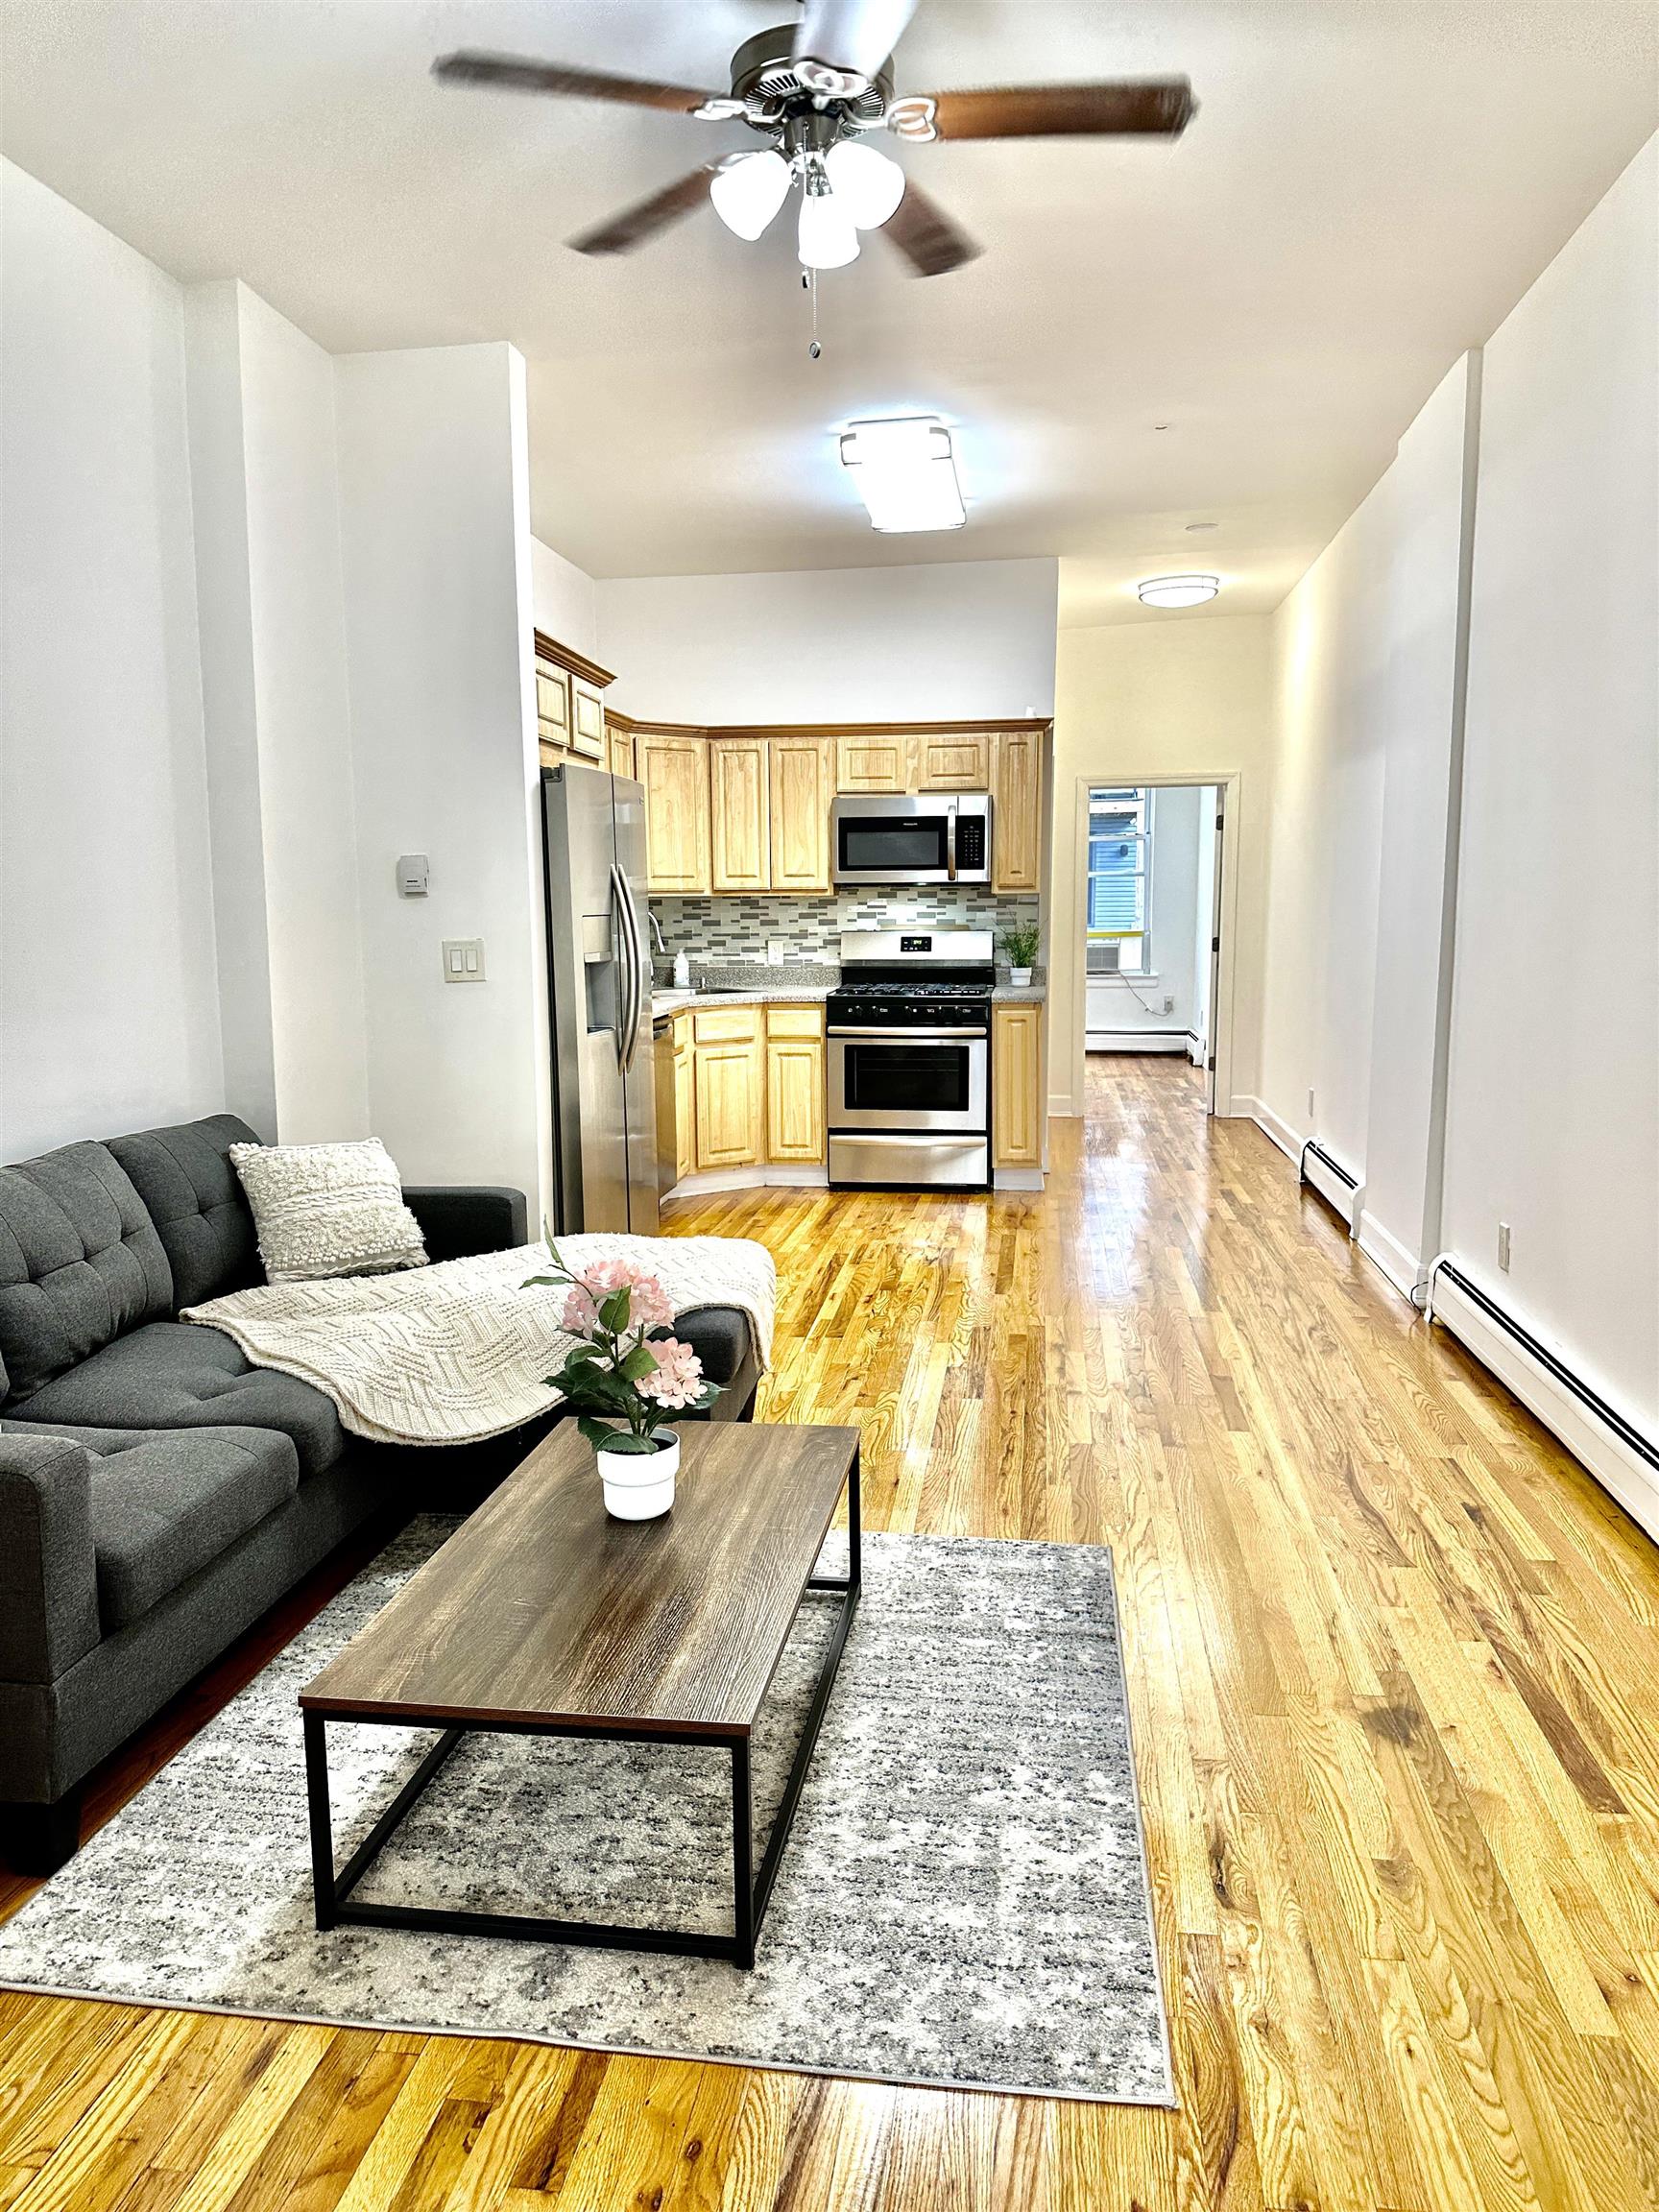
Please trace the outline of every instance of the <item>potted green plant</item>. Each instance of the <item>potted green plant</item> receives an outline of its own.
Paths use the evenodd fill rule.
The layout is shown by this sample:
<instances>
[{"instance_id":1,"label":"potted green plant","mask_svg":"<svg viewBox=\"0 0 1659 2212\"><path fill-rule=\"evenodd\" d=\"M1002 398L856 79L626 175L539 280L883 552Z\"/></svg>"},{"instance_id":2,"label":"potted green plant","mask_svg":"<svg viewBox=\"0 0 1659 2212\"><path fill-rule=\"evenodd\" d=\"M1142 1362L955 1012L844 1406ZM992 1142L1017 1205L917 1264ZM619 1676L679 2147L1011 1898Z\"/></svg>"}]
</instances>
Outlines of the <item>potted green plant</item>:
<instances>
[{"instance_id":1,"label":"potted green plant","mask_svg":"<svg viewBox=\"0 0 1659 2212\"><path fill-rule=\"evenodd\" d=\"M1032 974L1041 944L1040 927L1035 922L1021 922L1010 926L1004 933L1003 948L1010 964L1012 985L1021 988L1029 987L1032 981Z\"/></svg>"},{"instance_id":2,"label":"potted green plant","mask_svg":"<svg viewBox=\"0 0 1659 2212\"><path fill-rule=\"evenodd\" d=\"M576 1414L581 1434L594 1447L608 1513L621 1520L646 1520L665 1514L672 1508L681 1440L670 1423L675 1414L707 1410L721 1392L706 1379L693 1348L671 1336L648 1341L649 1332L673 1323L673 1308L660 1280L618 1260L600 1261L578 1272L569 1269L550 1241L551 1271L531 1277L525 1285L566 1288L560 1325L578 1340L558 1371L544 1379Z\"/></svg>"}]
</instances>

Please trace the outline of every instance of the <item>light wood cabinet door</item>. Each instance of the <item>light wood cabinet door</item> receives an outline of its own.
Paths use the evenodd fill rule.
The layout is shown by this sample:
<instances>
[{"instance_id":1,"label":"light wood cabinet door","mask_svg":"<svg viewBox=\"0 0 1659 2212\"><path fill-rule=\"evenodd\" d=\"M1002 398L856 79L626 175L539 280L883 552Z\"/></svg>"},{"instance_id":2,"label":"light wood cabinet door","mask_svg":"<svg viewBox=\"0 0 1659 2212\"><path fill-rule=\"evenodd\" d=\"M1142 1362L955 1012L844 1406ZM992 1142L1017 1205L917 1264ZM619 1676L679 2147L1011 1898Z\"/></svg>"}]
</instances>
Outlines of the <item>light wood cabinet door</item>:
<instances>
[{"instance_id":1,"label":"light wood cabinet door","mask_svg":"<svg viewBox=\"0 0 1659 2212\"><path fill-rule=\"evenodd\" d=\"M764 1137L764 1105L759 1008L749 1008L696 1015L694 1080L697 1168L703 1172L759 1164Z\"/></svg>"},{"instance_id":2,"label":"light wood cabinet door","mask_svg":"<svg viewBox=\"0 0 1659 2212\"><path fill-rule=\"evenodd\" d=\"M771 888L778 893L809 894L830 892L830 807L835 787L835 741L828 738L775 738L769 744L771 852Z\"/></svg>"},{"instance_id":3,"label":"light wood cabinet door","mask_svg":"<svg viewBox=\"0 0 1659 2212\"><path fill-rule=\"evenodd\" d=\"M837 739L837 790L846 793L872 792L906 792L910 787L912 740L906 733L869 737L841 737Z\"/></svg>"},{"instance_id":4,"label":"light wood cabinet door","mask_svg":"<svg viewBox=\"0 0 1659 2212\"><path fill-rule=\"evenodd\" d=\"M994 1165L1001 1166L1041 1166L1042 1161L1043 1119L1042 1074L1042 1006L1015 1004L995 1006L993 1021L993 1090Z\"/></svg>"},{"instance_id":5,"label":"light wood cabinet door","mask_svg":"<svg viewBox=\"0 0 1659 2212\"><path fill-rule=\"evenodd\" d=\"M768 746L764 739L724 738L709 742L711 833L711 887L714 893L754 892L771 888Z\"/></svg>"},{"instance_id":6,"label":"light wood cabinet door","mask_svg":"<svg viewBox=\"0 0 1659 2212\"><path fill-rule=\"evenodd\" d=\"M568 749L570 733L570 702L569 680L565 671L539 658L536 663L536 685L539 736L541 747L561 754Z\"/></svg>"},{"instance_id":7,"label":"light wood cabinet door","mask_svg":"<svg viewBox=\"0 0 1659 2212\"><path fill-rule=\"evenodd\" d=\"M613 775L633 780L636 776L635 741L632 733L623 732L608 724L607 729L610 770Z\"/></svg>"},{"instance_id":8,"label":"light wood cabinet door","mask_svg":"<svg viewBox=\"0 0 1659 2212\"><path fill-rule=\"evenodd\" d=\"M767 1158L770 1163L822 1165L825 1158L825 1021L823 1008L815 1006L772 1006L766 1010L766 1070Z\"/></svg>"},{"instance_id":9,"label":"light wood cabinet door","mask_svg":"<svg viewBox=\"0 0 1659 2212\"><path fill-rule=\"evenodd\" d=\"M993 888L998 891L1035 891L1040 889L1044 745L1041 732L1001 733L996 739L995 810L993 828Z\"/></svg>"},{"instance_id":10,"label":"light wood cabinet door","mask_svg":"<svg viewBox=\"0 0 1659 2212\"><path fill-rule=\"evenodd\" d=\"M570 745L573 752L583 758L601 762L606 757L606 735L602 691L580 678L574 678L571 685L572 705Z\"/></svg>"},{"instance_id":11,"label":"light wood cabinet door","mask_svg":"<svg viewBox=\"0 0 1659 2212\"><path fill-rule=\"evenodd\" d=\"M992 739L989 733L950 734L923 734L918 739L918 789L924 791L953 790L988 791L991 786L992 763Z\"/></svg>"},{"instance_id":12,"label":"light wood cabinet door","mask_svg":"<svg viewBox=\"0 0 1659 2212\"><path fill-rule=\"evenodd\" d=\"M706 895L709 889L709 746L704 739L639 733L636 736L636 770L644 786L647 837L647 882L650 893L663 895Z\"/></svg>"},{"instance_id":13,"label":"light wood cabinet door","mask_svg":"<svg viewBox=\"0 0 1659 2212\"><path fill-rule=\"evenodd\" d=\"M696 1170L695 1062L691 1018L685 1014L675 1018L672 1027L673 1050L675 1151L676 1181L682 1181Z\"/></svg>"}]
</instances>

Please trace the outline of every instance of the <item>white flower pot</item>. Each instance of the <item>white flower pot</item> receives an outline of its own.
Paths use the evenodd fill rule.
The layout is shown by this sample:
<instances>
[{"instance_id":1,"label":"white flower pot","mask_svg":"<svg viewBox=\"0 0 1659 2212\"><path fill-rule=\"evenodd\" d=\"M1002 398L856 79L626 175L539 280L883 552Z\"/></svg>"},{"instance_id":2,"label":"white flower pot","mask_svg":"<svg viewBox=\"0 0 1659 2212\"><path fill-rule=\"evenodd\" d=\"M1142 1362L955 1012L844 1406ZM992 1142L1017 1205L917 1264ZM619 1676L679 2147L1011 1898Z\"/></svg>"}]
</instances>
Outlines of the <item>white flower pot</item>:
<instances>
[{"instance_id":1,"label":"white flower pot","mask_svg":"<svg viewBox=\"0 0 1659 2212\"><path fill-rule=\"evenodd\" d=\"M1029 968L1015 968L1010 969L1010 983L1013 988L1029 988L1032 983L1033 971Z\"/></svg>"},{"instance_id":2,"label":"white flower pot","mask_svg":"<svg viewBox=\"0 0 1659 2212\"><path fill-rule=\"evenodd\" d=\"M597 1449L595 1455L603 1485L605 1505L610 1516L623 1520L643 1521L667 1515L674 1503L675 1479L680 1460L680 1436L671 1428L655 1431L661 1448L653 1454L633 1454Z\"/></svg>"}]
</instances>

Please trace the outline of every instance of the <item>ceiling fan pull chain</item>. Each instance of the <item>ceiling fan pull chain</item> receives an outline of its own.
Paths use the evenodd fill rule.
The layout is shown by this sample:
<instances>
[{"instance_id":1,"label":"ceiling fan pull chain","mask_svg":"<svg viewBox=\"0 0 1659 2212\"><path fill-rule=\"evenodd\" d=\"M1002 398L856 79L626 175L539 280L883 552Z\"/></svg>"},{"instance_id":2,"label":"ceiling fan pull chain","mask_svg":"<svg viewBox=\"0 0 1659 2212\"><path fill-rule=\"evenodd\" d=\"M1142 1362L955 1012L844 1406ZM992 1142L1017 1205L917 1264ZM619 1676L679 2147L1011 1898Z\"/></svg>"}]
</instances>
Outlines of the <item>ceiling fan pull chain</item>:
<instances>
[{"instance_id":1,"label":"ceiling fan pull chain","mask_svg":"<svg viewBox=\"0 0 1659 2212\"><path fill-rule=\"evenodd\" d=\"M818 299L817 273L809 269L803 269L802 276L803 285L809 297L811 312L811 333L808 349L809 357L815 361L821 357L822 349L818 335Z\"/></svg>"}]
</instances>

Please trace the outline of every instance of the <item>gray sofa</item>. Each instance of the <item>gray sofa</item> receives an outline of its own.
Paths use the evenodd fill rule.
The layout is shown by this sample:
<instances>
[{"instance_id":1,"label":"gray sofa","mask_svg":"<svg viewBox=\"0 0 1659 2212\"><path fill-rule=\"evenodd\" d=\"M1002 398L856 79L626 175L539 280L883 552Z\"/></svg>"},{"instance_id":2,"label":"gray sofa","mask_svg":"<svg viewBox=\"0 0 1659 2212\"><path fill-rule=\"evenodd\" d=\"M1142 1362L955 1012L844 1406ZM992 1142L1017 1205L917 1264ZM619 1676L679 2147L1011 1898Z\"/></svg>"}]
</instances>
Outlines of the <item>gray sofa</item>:
<instances>
[{"instance_id":1,"label":"gray sofa","mask_svg":"<svg viewBox=\"0 0 1659 2212\"><path fill-rule=\"evenodd\" d=\"M547 1425L544 1421L488 1445L427 1452L372 1444L347 1433L330 1400L302 1381L250 1365L228 1335L176 1319L180 1309L262 1280L252 1219L227 1150L255 1133L224 1115L102 1142L80 1142L0 1172L0 1856L23 1871L51 1871L78 1845L81 1786L91 1770L371 1515L403 1518L420 1507L465 1509L514 1466ZM516 1190L408 1188L432 1260L524 1243L527 1203ZM676 1322L723 1390L714 1418L749 1418L757 1381L744 1315L709 1307Z\"/></svg>"}]
</instances>

